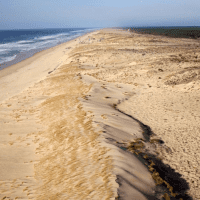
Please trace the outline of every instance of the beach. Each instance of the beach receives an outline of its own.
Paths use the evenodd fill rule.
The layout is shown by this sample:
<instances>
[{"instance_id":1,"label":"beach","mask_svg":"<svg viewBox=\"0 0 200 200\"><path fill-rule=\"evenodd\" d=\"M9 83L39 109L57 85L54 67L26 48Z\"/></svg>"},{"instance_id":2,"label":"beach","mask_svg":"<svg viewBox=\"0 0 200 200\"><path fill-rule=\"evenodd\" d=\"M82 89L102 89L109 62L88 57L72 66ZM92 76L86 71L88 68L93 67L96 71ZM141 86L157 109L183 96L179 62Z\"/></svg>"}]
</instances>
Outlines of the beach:
<instances>
[{"instance_id":1,"label":"beach","mask_svg":"<svg viewBox=\"0 0 200 200\"><path fill-rule=\"evenodd\" d=\"M68 42L40 52L27 59L0 71L0 138L0 199L63 199L122 199L126 200L165 199L200 199L200 150L199 146L200 98L199 92L200 88L200 40L140 34L119 29L102 29L84 35Z\"/></svg>"}]
</instances>

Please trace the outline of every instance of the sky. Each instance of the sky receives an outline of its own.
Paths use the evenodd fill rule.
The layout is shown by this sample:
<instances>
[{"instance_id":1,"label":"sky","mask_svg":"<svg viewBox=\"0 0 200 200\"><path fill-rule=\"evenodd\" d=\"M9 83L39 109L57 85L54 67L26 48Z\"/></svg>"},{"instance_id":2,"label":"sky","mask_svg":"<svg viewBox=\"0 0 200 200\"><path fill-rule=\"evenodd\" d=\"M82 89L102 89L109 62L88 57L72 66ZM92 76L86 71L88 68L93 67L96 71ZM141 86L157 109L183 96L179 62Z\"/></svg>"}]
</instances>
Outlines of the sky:
<instances>
[{"instance_id":1,"label":"sky","mask_svg":"<svg viewBox=\"0 0 200 200\"><path fill-rule=\"evenodd\" d=\"M152 26L200 26L200 0L0 0L0 29L13 29L58 28L63 28L104 27Z\"/></svg>"}]
</instances>

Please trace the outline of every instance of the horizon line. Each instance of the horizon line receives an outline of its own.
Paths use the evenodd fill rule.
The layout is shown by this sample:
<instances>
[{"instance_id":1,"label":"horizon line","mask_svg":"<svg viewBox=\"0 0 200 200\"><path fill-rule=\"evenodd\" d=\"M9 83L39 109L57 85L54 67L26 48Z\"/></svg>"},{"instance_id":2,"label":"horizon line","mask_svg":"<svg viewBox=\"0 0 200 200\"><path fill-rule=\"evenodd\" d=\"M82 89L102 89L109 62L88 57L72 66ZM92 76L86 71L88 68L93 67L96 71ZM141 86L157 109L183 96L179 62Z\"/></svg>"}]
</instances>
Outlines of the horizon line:
<instances>
[{"instance_id":1,"label":"horizon line","mask_svg":"<svg viewBox=\"0 0 200 200\"><path fill-rule=\"evenodd\" d=\"M149 27L199 27L200 29L200 26L193 25L189 26L188 25L186 26L182 25L178 25L174 26L176 25L169 26L165 25L167 26L161 26L157 25L153 26L149 25L137 26L133 26L129 25L131 26L121 26L105 27L68 27L62 28L64 27L60 28L18 28L4 29L0 29L0 31L15 30L34 30L49 29L89 29L93 28L92 29L96 28L100 29L107 28L134 28Z\"/></svg>"}]
</instances>

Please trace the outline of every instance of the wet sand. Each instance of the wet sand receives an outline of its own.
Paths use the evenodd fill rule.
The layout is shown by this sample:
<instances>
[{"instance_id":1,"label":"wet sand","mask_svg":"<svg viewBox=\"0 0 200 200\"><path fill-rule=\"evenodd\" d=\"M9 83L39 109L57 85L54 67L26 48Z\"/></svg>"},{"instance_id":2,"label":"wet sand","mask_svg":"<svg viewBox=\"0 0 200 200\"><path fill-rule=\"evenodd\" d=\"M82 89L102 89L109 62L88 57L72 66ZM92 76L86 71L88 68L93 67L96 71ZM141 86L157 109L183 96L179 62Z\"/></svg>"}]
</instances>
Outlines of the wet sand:
<instances>
[{"instance_id":1,"label":"wet sand","mask_svg":"<svg viewBox=\"0 0 200 200\"><path fill-rule=\"evenodd\" d=\"M77 39L41 52L17 64L0 71L0 124L2 128L0 132L0 161L0 199L139 199L200 199L199 186L200 170L199 166L200 150L198 146L199 120L199 79L200 75L199 62L199 54L200 41L189 39L174 39L161 36L143 35L120 30L106 29L87 34Z\"/></svg>"}]
</instances>

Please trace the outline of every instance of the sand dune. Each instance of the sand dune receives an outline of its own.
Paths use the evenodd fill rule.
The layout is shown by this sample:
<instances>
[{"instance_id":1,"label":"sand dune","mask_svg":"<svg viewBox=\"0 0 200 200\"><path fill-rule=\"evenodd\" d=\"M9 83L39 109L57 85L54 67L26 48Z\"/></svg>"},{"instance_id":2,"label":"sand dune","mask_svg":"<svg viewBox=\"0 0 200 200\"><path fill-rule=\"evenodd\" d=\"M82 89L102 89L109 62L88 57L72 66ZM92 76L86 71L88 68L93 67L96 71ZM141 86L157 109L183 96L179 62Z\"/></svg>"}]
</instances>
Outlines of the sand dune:
<instances>
[{"instance_id":1,"label":"sand dune","mask_svg":"<svg viewBox=\"0 0 200 200\"><path fill-rule=\"evenodd\" d=\"M77 39L42 52L20 63L0 71L0 123L2 128L0 132L1 142L0 163L0 199L139 199L200 199L199 166L200 151L198 146L199 120L199 62L199 41L188 39L176 39L158 36L144 35L111 29L104 29L83 36Z\"/></svg>"}]
</instances>

